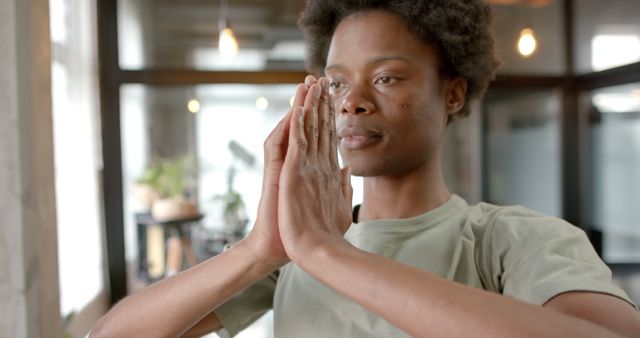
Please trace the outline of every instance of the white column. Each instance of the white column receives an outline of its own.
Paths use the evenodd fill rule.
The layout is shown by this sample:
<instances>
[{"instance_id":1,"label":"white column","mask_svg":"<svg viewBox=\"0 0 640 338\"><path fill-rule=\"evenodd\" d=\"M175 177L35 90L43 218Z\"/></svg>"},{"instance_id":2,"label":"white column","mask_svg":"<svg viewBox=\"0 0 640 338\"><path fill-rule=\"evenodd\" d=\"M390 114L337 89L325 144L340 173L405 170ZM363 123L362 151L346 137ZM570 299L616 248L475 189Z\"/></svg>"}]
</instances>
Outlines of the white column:
<instances>
[{"instance_id":1,"label":"white column","mask_svg":"<svg viewBox=\"0 0 640 338\"><path fill-rule=\"evenodd\" d=\"M50 70L51 62L49 27L49 9L47 0L0 0L0 96L0 314L0 332L3 337L62 337L59 302L56 219L55 206Z\"/></svg>"}]
</instances>

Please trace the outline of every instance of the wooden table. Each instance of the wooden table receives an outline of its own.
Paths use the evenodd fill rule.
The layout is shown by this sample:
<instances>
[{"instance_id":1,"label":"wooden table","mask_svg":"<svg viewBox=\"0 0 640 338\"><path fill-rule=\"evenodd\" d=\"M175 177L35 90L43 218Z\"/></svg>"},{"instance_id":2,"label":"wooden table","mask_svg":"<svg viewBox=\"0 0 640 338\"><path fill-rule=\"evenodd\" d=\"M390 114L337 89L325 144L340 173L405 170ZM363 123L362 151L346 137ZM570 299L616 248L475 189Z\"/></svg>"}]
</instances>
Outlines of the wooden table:
<instances>
[{"instance_id":1,"label":"wooden table","mask_svg":"<svg viewBox=\"0 0 640 338\"><path fill-rule=\"evenodd\" d=\"M148 281L155 281L179 272L182 268L183 264L182 258L184 257L188 266L192 266L198 263L192 248L190 228L192 224L198 222L205 216L200 214L187 218L164 220L160 221L154 219L150 213L146 212L144 213L136 213L135 218L137 226L138 258L138 275ZM160 250L165 262L161 267L151 264L148 250L152 250L156 248L149 246L150 237L154 237L157 243L158 230L161 230L160 238L162 239L158 245L164 246L164 250ZM150 267L153 271L150 274Z\"/></svg>"}]
</instances>

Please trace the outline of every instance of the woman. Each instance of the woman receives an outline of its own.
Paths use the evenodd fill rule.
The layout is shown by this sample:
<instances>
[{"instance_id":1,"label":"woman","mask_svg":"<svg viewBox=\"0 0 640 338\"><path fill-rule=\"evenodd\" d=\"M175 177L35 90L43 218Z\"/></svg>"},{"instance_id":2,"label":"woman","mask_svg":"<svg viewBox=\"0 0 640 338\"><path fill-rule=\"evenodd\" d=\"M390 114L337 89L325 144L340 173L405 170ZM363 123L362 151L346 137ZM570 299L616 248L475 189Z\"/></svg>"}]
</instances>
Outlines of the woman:
<instances>
[{"instance_id":1,"label":"woman","mask_svg":"<svg viewBox=\"0 0 640 338\"><path fill-rule=\"evenodd\" d=\"M640 337L640 320L627 295L611 283L611 273L595 253L583 232L563 221L519 207L500 207L482 203L473 207L447 190L440 167L446 125L456 118L469 114L469 101L482 96L498 65L490 32L491 12L481 0L395 1L316 1L309 1L300 23L309 44L309 69L321 78L310 76L297 89L294 106L265 141L265 167L262 196L255 226L248 237L226 252L125 299L115 307L95 326L92 336L194 336L222 328L233 335L269 309L274 308L276 337L521 337ZM352 214L350 174L364 176L364 201ZM341 153L346 168L338 167L337 147Z\"/></svg>"}]
</instances>

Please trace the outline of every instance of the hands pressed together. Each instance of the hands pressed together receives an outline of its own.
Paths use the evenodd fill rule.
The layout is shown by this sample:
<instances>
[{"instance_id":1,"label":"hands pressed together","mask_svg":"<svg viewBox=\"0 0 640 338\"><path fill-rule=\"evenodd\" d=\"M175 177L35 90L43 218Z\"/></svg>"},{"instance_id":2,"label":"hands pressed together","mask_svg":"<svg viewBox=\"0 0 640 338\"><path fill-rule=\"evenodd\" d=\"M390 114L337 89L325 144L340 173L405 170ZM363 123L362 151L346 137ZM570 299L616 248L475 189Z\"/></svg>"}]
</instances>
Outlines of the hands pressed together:
<instances>
[{"instance_id":1,"label":"hands pressed together","mask_svg":"<svg viewBox=\"0 0 640 338\"><path fill-rule=\"evenodd\" d=\"M308 254L325 246L344 244L343 234L352 222L351 202L352 196L349 168L341 169L338 164L337 147L337 138L334 112L328 92L328 80L324 78L316 79L312 76L308 76L303 84L298 85L293 106L268 137L264 145L264 172L262 196L260 201L256 223L247 240L259 259L267 260L277 266L284 265L289 259L300 264Z\"/></svg>"}]
</instances>

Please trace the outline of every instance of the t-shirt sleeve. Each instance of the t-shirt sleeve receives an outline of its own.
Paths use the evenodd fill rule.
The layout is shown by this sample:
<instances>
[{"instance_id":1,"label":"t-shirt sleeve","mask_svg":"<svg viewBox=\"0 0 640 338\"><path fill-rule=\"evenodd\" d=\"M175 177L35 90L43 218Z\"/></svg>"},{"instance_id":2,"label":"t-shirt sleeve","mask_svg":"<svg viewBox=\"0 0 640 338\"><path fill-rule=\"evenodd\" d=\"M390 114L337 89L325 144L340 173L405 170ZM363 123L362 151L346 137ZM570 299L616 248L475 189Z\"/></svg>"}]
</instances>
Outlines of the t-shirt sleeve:
<instances>
[{"instance_id":1,"label":"t-shirt sleeve","mask_svg":"<svg viewBox=\"0 0 640 338\"><path fill-rule=\"evenodd\" d=\"M494 274L503 294L534 304L542 305L557 295L572 291L583 291L607 294L620 298L635 306L626 293L613 284L611 271L598 256L583 230L576 227L560 219L536 213L522 207L512 207L507 209L496 220L492 234L493 267L499 267L499 272Z\"/></svg>"},{"instance_id":2,"label":"t-shirt sleeve","mask_svg":"<svg viewBox=\"0 0 640 338\"><path fill-rule=\"evenodd\" d=\"M253 323L273 307L273 299L279 271L277 270L235 296L219 307L214 311L221 323L223 328L217 332L222 337L232 337Z\"/></svg>"}]
</instances>

